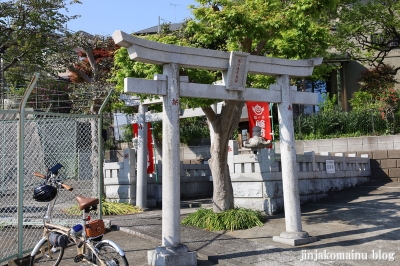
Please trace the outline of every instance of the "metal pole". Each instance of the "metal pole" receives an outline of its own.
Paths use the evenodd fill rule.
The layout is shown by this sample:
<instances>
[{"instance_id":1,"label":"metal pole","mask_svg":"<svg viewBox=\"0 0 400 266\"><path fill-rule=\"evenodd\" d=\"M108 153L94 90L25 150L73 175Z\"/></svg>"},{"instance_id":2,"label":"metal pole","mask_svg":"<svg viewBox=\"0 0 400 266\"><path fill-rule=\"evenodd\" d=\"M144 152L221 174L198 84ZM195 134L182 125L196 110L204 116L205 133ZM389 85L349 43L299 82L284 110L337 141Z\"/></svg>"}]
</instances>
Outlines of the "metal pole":
<instances>
[{"instance_id":1,"label":"metal pole","mask_svg":"<svg viewBox=\"0 0 400 266\"><path fill-rule=\"evenodd\" d=\"M103 162L104 158L103 153L103 145L101 140L102 138L102 134L103 120L102 113L105 107L114 91L112 88L100 108L98 112L98 137L99 141L98 150L99 162L98 160L99 176L99 186L98 188L100 197L101 197L103 196L104 185L103 166ZM99 205L99 219L102 219L102 199L100 198Z\"/></svg>"},{"instance_id":2,"label":"metal pole","mask_svg":"<svg viewBox=\"0 0 400 266\"><path fill-rule=\"evenodd\" d=\"M0 72L1 76L1 109L5 110L4 109L4 66L3 57L4 56L0 55L0 62L1 74ZM0 52L1 54L1 50Z\"/></svg>"},{"instance_id":3,"label":"metal pole","mask_svg":"<svg viewBox=\"0 0 400 266\"><path fill-rule=\"evenodd\" d=\"M17 182L18 190L18 196L17 194L18 204L17 214L18 220L18 258L22 258L23 254L23 217L24 181L24 136L25 116L24 112L26 103L39 77L40 73L35 73L24 95L19 107L18 135L17 148L18 146L18 162L17 166L18 172L18 178Z\"/></svg>"}]
</instances>

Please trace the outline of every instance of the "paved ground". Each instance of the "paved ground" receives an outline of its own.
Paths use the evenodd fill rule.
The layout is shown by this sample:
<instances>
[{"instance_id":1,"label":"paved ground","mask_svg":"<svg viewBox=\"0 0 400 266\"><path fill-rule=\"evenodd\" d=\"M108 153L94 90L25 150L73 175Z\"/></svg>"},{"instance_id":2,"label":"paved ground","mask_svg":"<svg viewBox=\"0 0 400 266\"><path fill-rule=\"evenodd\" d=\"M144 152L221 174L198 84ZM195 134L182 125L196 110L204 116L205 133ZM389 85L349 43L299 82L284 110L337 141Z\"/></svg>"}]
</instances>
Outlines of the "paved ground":
<instances>
[{"instance_id":1,"label":"paved ground","mask_svg":"<svg viewBox=\"0 0 400 266\"><path fill-rule=\"evenodd\" d=\"M400 255L400 183L391 183L380 185L372 183L338 193L324 200L302 206L303 230L308 232L312 236L317 236L319 241L302 246L292 247L272 241L272 237L278 235L286 229L283 214L267 217L264 226L250 229L230 232L211 232L191 227L181 226L181 240L192 250L196 251L198 255L198 265L288 265L399 265ZM130 265L147 265L147 251L152 249L161 244L161 210L154 210L139 214L119 216L111 216L105 217L118 231L112 231L106 234L106 238L114 240L125 250ZM181 208L182 217L195 210L195 208ZM72 262L65 262L61 265L76 265Z\"/></svg>"}]
</instances>

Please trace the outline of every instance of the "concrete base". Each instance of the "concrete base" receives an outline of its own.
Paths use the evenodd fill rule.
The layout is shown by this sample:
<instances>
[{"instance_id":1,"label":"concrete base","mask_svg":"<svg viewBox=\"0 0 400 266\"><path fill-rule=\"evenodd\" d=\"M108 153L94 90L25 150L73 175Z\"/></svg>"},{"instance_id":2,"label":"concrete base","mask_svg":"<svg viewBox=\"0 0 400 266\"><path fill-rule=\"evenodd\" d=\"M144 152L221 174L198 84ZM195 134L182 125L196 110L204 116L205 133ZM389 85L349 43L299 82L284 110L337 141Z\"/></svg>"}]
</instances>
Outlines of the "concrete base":
<instances>
[{"instance_id":1,"label":"concrete base","mask_svg":"<svg viewBox=\"0 0 400 266\"><path fill-rule=\"evenodd\" d=\"M298 246L318 241L317 237L310 237L307 232L301 231L303 232L284 232L279 235L281 236L273 236L273 241L293 246Z\"/></svg>"},{"instance_id":2,"label":"concrete base","mask_svg":"<svg viewBox=\"0 0 400 266\"><path fill-rule=\"evenodd\" d=\"M160 246L153 250L148 252L148 265L157 266L197 266L197 254L193 251L189 251L185 245L180 244L179 246L175 247L168 247Z\"/></svg>"}]
</instances>

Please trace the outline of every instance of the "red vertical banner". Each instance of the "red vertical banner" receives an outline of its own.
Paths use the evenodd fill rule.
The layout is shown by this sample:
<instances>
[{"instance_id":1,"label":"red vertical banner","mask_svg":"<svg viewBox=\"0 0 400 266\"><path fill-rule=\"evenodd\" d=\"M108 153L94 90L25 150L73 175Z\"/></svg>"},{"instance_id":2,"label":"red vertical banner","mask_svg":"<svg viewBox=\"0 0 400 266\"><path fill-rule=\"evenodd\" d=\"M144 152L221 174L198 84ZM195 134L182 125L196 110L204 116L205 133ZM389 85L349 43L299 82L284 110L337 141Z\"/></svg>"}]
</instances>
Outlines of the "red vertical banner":
<instances>
[{"instance_id":1,"label":"red vertical banner","mask_svg":"<svg viewBox=\"0 0 400 266\"><path fill-rule=\"evenodd\" d=\"M262 137L266 140L271 140L271 143L273 137L271 133L272 133L270 117L269 103L265 102L246 102L247 109L248 113L249 125L249 129L250 137L252 137L252 130L254 126L259 126L261 129L261 137Z\"/></svg>"},{"instance_id":2,"label":"red vertical banner","mask_svg":"<svg viewBox=\"0 0 400 266\"><path fill-rule=\"evenodd\" d=\"M153 141L152 140L151 123L147 123L147 151L148 149L147 156L147 174L155 173L154 172L154 163L153 156L154 156L152 143ZM138 135L138 124L132 124L132 126L134 137L137 137Z\"/></svg>"}]
</instances>

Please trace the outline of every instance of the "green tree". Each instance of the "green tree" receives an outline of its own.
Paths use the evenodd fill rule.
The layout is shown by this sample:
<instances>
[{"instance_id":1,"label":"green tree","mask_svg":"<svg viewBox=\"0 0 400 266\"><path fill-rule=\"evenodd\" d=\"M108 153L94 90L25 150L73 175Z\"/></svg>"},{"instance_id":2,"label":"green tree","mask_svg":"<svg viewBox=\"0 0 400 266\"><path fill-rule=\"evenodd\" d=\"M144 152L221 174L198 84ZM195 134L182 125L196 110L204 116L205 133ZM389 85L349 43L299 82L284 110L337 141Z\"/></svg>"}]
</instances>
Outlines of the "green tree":
<instances>
[{"instance_id":1,"label":"green tree","mask_svg":"<svg viewBox=\"0 0 400 266\"><path fill-rule=\"evenodd\" d=\"M207 48L218 40L224 40L226 44L219 46L231 50L241 51L256 55L263 55L291 59L301 59L327 55L326 51L331 43L331 35L329 29L330 20L340 1L317 1L311 0L289 1L279 1L248 0L234 1L224 0L216 1L198 0L199 7L192 6L195 19L188 22L187 32L192 34L191 41L199 46ZM211 158L209 162L213 177L214 190L213 195L214 211L218 212L234 208L233 193L227 162L228 141L238 124L244 103L239 101L226 101L219 115L217 115L210 106L201 106L207 117L214 132L213 141L211 148ZM249 78L251 87L255 82L267 88L267 83L263 82L264 77L254 76Z\"/></svg>"},{"instance_id":2,"label":"green tree","mask_svg":"<svg viewBox=\"0 0 400 266\"><path fill-rule=\"evenodd\" d=\"M363 72L360 77L359 81L360 85L360 92L355 94L354 98L350 102L357 110L364 109L370 109L372 113L379 111L382 118L386 123L387 127L387 133L394 133L395 123L395 114L399 109L399 100L400 95L399 91L394 89L394 85L397 83L393 74L394 72L393 67L386 65L380 65L380 66Z\"/></svg>"},{"instance_id":3,"label":"green tree","mask_svg":"<svg viewBox=\"0 0 400 266\"><path fill-rule=\"evenodd\" d=\"M58 49L63 43L59 41L65 27L66 22L77 17L64 14L60 12L67 7L64 0L39 1L33 0L9 0L0 2L0 51L4 60L4 70L6 71L10 68L16 65L27 65L44 67L47 56L58 51ZM76 0L72 0L71 3L81 3Z\"/></svg>"},{"instance_id":4,"label":"green tree","mask_svg":"<svg viewBox=\"0 0 400 266\"><path fill-rule=\"evenodd\" d=\"M361 73L359 80L360 86L360 90L370 93L375 98L383 92L394 87L397 82L393 74L395 69L389 65L380 65L380 66L367 70Z\"/></svg>"},{"instance_id":5,"label":"green tree","mask_svg":"<svg viewBox=\"0 0 400 266\"><path fill-rule=\"evenodd\" d=\"M400 2L396 0L379 0L361 1L359 0L350 5L342 7L336 28L335 38L336 42L335 46L340 51L350 54L352 58L375 67L387 64L387 57L391 51L398 48L400 40ZM394 75L400 68L400 63L393 70Z\"/></svg>"},{"instance_id":6,"label":"green tree","mask_svg":"<svg viewBox=\"0 0 400 266\"><path fill-rule=\"evenodd\" d=\"M67 5L66 1L62 0L41 1L33 0L8 0L6 1L0 1L0 56L2 59L2 70L3 72L1 94L3 101L5 83L10 89L20 88L24 89L31 79L34 72L45 72L45 77L49 73L53 73L47 63L48 58L55 53L59 52L64 43L60 40L64 33L66 23L77 16L70 16L65 12ZM69 4L76 3L81 3L77 0L71 0Z\"/></svg>"},{"instance_id":7,"label":"green tree","mask_svg":"<svg viewBox=\"0 0 400 266\"><path fill-rule=\"evenodd\" d=\"M153 36L149 39L170 43L212 49L241 51L256 55L264 55L292 59L309 58L325 55L331 41L329 22L340 1L303 0L297 1L283 1L245 0L235 1L225 0L213 1L197 0L199 5L191 7L195 19L188 21L184 31L179 32L178 36L171 35ZM234 208L233 192L227 160L228 141L236 129L239 122L242 109L245 103L241 101L225 101L220 114L216 114L210 106L214 101L201 99L180 99L188 107L201 107L206 115L213 133L213 143L211 147L211 158L209 162L213 177L214 191L213 195L214 211L219 212ZM159 66L152 66L132 61L128 58L126 50L120 49L115 56L116 68L114 76L120 88L125 77L139 77L152 78L153 73L162 71ZM182 69L180 75L188 75L191 82L210 83L221 77L221 73L187 69ZM248 78L248 86L252 88L256 84L266 88L272 80L261 76L253 75Z\"/></svg>"}]
</instances>

